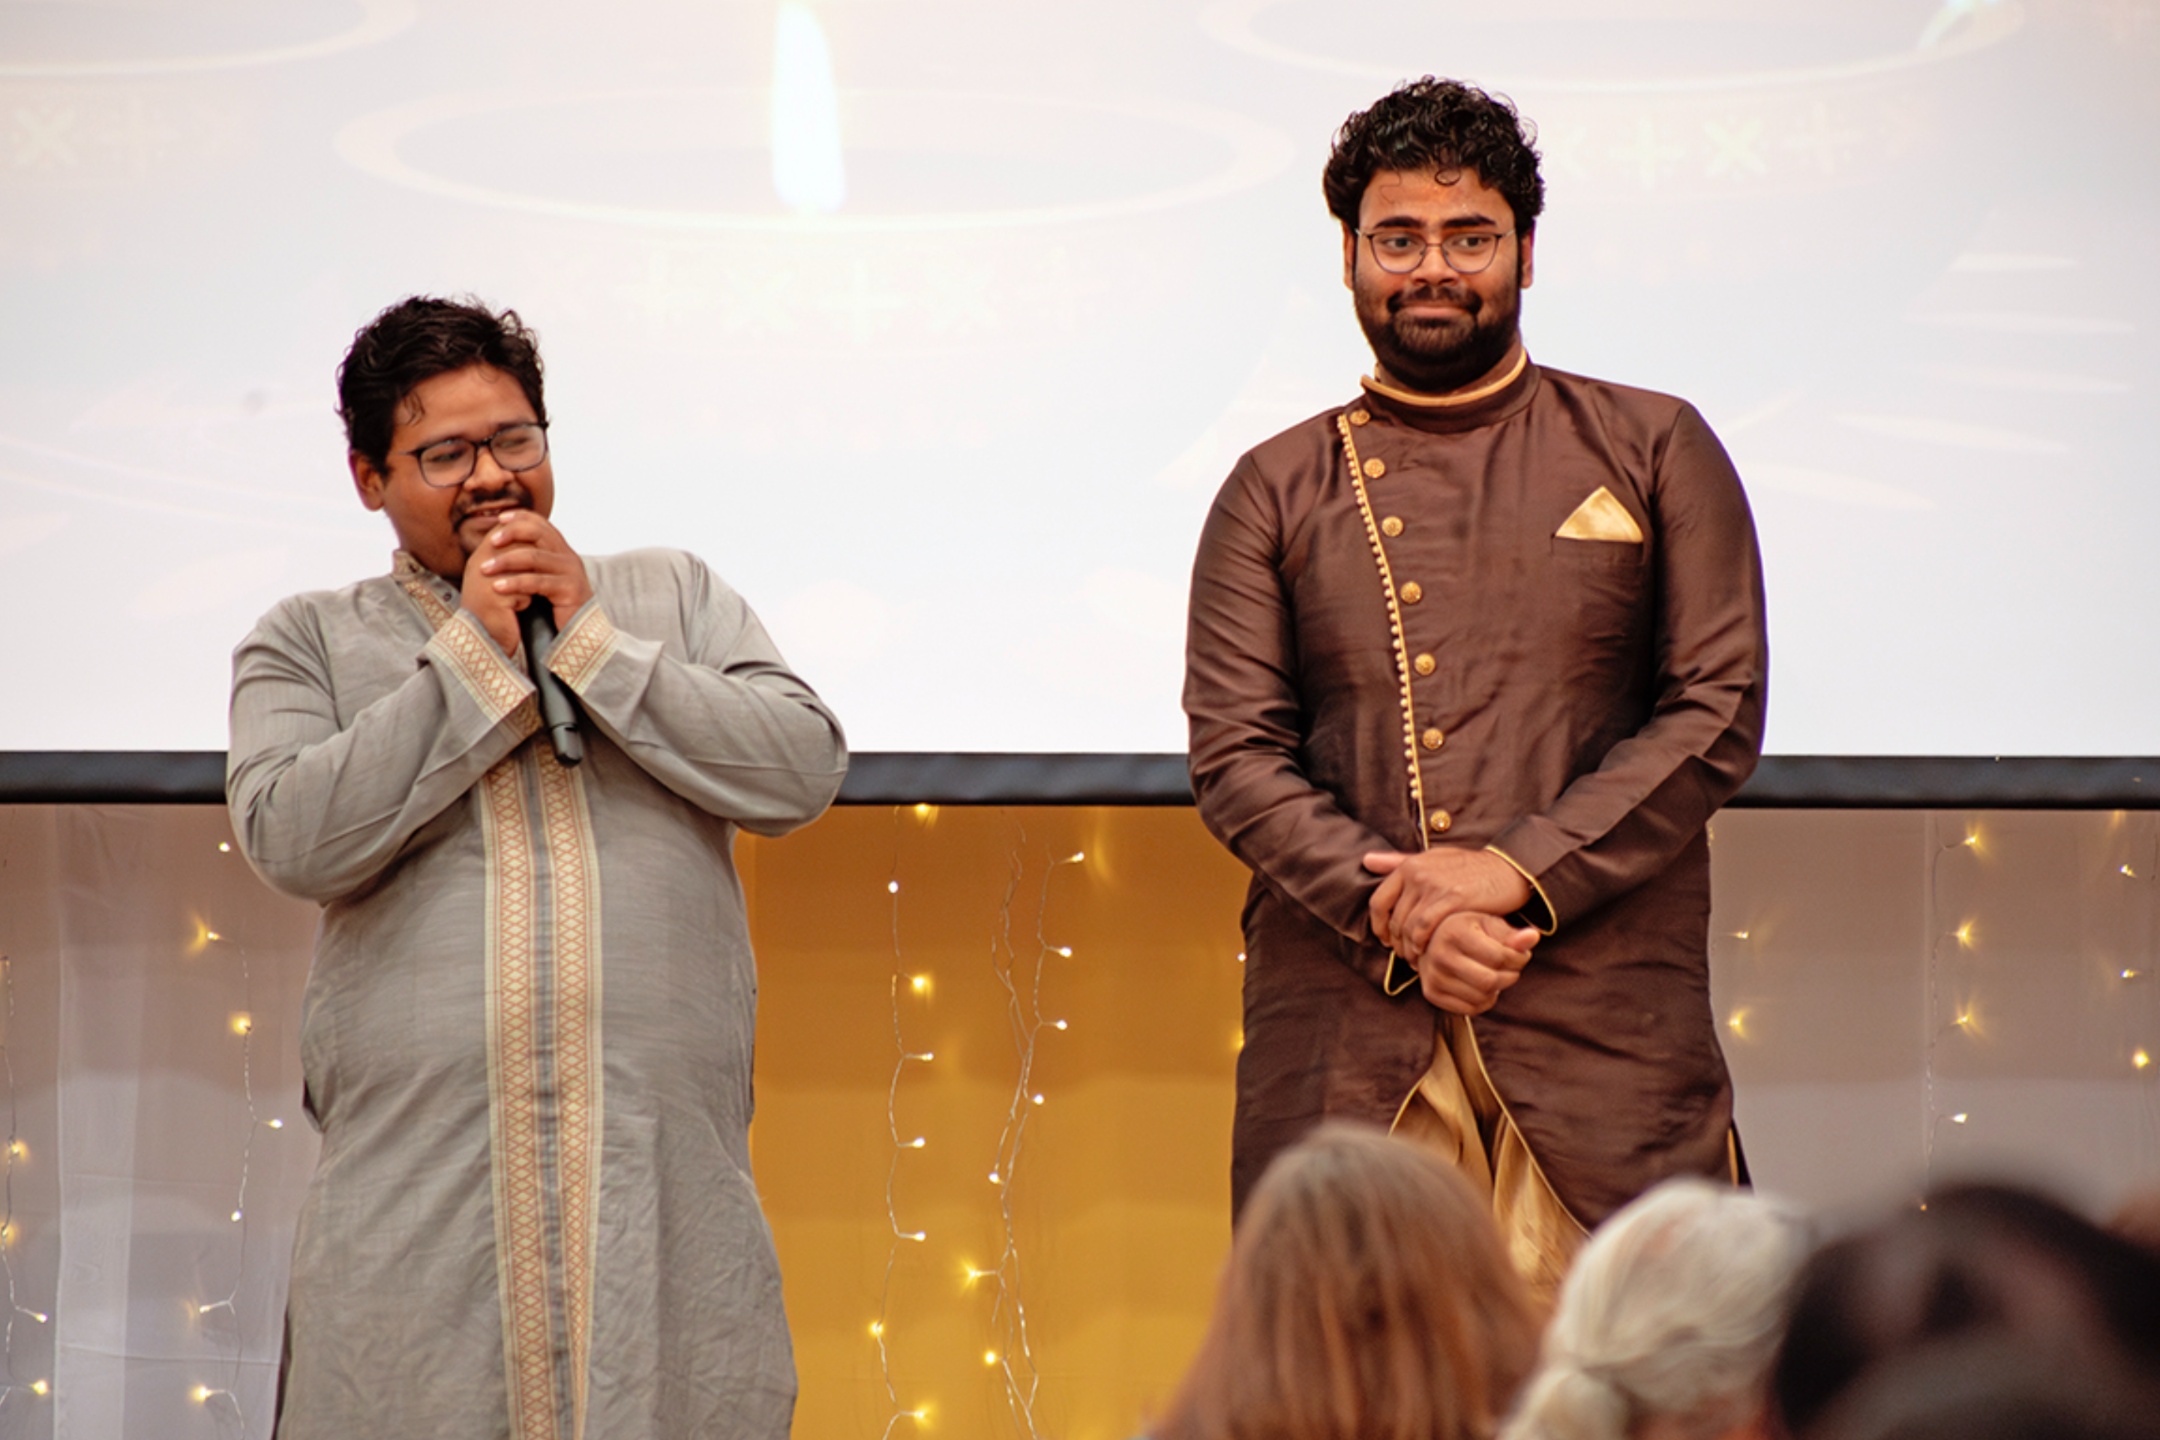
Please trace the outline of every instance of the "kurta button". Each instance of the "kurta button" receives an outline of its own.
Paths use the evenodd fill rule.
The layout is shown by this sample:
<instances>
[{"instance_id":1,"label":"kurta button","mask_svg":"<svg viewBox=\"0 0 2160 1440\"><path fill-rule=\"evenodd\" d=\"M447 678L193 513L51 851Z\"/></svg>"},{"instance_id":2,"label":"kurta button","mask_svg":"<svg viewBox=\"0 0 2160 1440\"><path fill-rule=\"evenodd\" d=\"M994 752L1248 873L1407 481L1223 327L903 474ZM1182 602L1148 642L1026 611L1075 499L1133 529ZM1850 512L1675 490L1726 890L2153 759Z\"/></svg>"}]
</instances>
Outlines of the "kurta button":
<instances>
[{"instance_id":1,"label":"kurta button","mask_svg":"<svg viewBox=\"0 0 2160 1440\"><path fill-rule=\"evenodd\" d=\"M1442 747L1444 740L1444 731L1434 726L1423 731L1420 738L1423 747L1429 750L1436 750Z\"/></svg>"},{"instance_id":2,"label":"kurta button","mask_svg":"<svg viewBox=\"0 0 2160 1440\"><path fill-rule=\"evenodd\" d=\"M1363 471L1367 478L1378 479L1386 473L1386 466L1384 461L1376 456L1365 460L1363 464Z\"/></svg>"},{"instance_id":3,"label":"kurta button","mask_svg":"<svg viewBox=\"0 0 2160 1440\"><path fill-rule=\"evenodd\" d=\"M1431 814L1428 821L1429 829L1436 834L1445 833L1452 828L1452 818L1447 811L1441 810Z\"/></svg>"},{"instance_id":4,"label":"kurta button","mask_svg":"<svg viewBox=\"0 0 2160 1440\"><path fill-rule=\"evenodd\" d=\"M1358 409L1349 413L1348 418L1351 424L1361 426L1368 423L1371 418L1369 412L1363 409Z\"/></svg>"},{"instance_id":5,"label":"kurta button","mask_svg":"<svg viewBox=\"0 0 2160 1440\"><path fill-rule=\"evenodd\" d=\"M1381 522L1380 527L1384 535L1393 538L1401 535L1404 530L1404 523L1399 517L1387 516Z\"/></svg>"},{"instance_id":6,"label":"kurta button","mask_svg":"<svg viewBox=\"0 0 2160 1440\"><path fill-rule=\"evenodd\" d=\"M1411 581L1403 584L1400 588L1399 594L1402 601L1407 604L1417 604L1422 598L1422 586L1417 582Z\"/></svg>"},{"instance_id":7,"label":"kurta button","mask_svg":"<svg viewBox=\"0 0 2160 1440\"><path fill-rule=\"evenodd\" d=\"M1430 654L1420 654L1413 660L1413 667L1420 676L1427 676L1433 674L1436 669L1436 659Z\"/></svg>"}]
</instances>

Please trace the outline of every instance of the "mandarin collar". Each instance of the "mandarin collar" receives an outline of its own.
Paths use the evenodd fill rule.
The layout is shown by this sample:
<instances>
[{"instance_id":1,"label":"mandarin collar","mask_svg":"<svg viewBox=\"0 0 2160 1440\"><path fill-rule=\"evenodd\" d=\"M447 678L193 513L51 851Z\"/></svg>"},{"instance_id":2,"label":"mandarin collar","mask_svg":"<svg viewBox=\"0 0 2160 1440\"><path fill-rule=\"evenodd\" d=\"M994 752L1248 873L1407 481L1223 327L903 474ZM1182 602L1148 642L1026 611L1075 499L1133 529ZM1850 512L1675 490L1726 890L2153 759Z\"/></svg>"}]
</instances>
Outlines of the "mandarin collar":
<instances>
[{"instance_id":1,"label":"mandarin collar","mask_svg":"<svg viewBox=\"0 0 2160 1440\"><path fill-rule=\"evenodd\" d=\"M1469 397L1447 399L1421 396L1382 383L1368 375L1361 379L1366 405L1378 416L1426 433L1457 433L1491 425L1510 418L1527 407L1539 383L1540 371L1524 351L1519 370L1491 388Z\"/></svg>"},{"instance_id":2,"label":"mandarin collar","mask_svg":"<svg viewBox=\"0 0 2160 1440\"><path fill-rule=\"evenodd\" d=\"M444 577L438 575L416 559L410 552L400 548L393 552L392 575L399 579L416 578L429 583L440 593L457 594L456 588Z\"/></svg>"}]
</instances>

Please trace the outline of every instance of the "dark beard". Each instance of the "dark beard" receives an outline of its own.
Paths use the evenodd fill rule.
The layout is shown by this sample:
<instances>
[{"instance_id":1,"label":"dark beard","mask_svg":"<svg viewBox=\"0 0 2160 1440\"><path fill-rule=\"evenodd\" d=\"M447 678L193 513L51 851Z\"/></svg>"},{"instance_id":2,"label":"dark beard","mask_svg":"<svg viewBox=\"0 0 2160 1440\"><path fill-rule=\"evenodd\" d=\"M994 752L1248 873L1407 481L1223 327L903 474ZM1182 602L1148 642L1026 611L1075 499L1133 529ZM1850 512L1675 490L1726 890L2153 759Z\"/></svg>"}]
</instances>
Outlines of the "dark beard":
<instances>
[{"instance_id":1,"label":"dark beard","mask_svg":"<svg viewBox=\"0 0 2160 1440\"><path fill-rule=\"evenodd\" d=\"M1519 308L1511 306L1505 314L1486 315L1483 301L1476 294L1447 292L1447 299L1468 309L1467 315L1443 321L1403 318L1392 306L1384 323L1376 322L1360 308L1359 321L1381 367L1396 381L1422 394L1443 394L1468 386L1498 366L1513 346L1519 332ZM1411 291L1395 298L1395 302L1432 297L1432 291Z\"/></svg>"}]
</instances>

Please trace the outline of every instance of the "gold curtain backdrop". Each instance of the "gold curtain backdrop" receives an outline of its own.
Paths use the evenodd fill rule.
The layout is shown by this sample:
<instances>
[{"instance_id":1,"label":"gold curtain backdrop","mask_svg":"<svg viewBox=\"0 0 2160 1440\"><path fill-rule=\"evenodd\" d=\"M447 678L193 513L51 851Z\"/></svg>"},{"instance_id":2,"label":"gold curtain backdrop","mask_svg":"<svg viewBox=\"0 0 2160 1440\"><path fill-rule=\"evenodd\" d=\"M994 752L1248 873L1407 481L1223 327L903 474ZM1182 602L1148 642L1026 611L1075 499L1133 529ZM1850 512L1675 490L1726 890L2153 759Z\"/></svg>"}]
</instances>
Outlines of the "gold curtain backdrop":
<instances>
[{"instance_id":1,"label":"gold curtain backdrop","mask_svg":"<svg viewBox=\"0 0 2160 1440\"><path fill-rule=\"evenodd\" d=\"M930 1436L1126 1440L1177 1381L1203 1326L1226 1245L1228 1132L1238 1027L1240 870L1184 808L841 808L794 837L739 846L762 976L754 1166L781 1256L803 1390L795 1433L807 1440ZM291 1228L316 1146L301 1113L295 1035L314 910L267 891L243 865L218 808L0 806L4 1162L0 1440L71 1433L154 1440L267 1436ZM2097 1210L2160 1177L2160 814L1752 811L1714 822L1713 992L1758 1184L1840 1216L1912 1194L1925 1178L1977 1171L2036 1179Z\"/></svg>"}]
</instances>

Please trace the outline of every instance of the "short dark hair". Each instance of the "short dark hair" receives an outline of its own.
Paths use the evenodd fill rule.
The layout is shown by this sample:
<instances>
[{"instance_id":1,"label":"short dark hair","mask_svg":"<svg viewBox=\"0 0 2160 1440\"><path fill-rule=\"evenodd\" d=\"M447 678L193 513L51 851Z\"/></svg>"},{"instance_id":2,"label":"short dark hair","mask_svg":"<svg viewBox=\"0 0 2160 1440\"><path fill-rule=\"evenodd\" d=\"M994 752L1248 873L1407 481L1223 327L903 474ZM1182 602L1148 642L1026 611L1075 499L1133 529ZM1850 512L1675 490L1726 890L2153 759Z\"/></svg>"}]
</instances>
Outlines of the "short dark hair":
<instances>
[{"instance_id":1,"label":"short dark hair","mask_svg":"<svg viewBox=\"0 0 2160 1440\"><path fill-rule=\"evenodd\" d=\"M399 407L416 386L437 375L482 363L515 378L540 422L547 422L537 338L513 310L493 311L473 298L453 300L430 296L413 296L389 306L357 333L337 373L339 409L350 449L379 470L386 470Z\"/></svg>"},{"instance_id":2,"label":"short dark hair","mask_svg":"<svg viewBox=\"0 0 2160 1440\"><path fill-rule=\"evenodd\" d=\"M1361 199L1373 176L1384 171L1433 172L1470 170L1509 202L1518 232L1533 233L1545 196L1533 126L1521 118L1512 103L1466 83L1428 77L1404 83L1365 110L1351 115L1338 132L1323 174L1323 190L1331 213L1349 230L1356 230Z\"/></svg>"}]
</instances>

